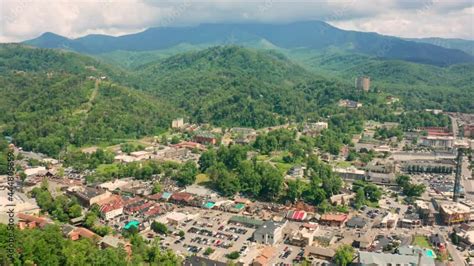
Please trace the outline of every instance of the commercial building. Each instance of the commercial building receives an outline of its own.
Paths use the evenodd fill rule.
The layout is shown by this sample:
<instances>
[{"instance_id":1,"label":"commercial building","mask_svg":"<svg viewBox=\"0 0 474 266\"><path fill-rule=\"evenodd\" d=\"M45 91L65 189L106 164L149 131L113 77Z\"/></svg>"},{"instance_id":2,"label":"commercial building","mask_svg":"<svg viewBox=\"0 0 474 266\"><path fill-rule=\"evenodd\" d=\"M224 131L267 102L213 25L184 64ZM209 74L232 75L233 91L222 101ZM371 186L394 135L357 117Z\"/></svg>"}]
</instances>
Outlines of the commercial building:
<instances>
[{"instance_id":1,"label":"commercial building","mask_svg":"<svg viewBox=\"0 0 474 266\"><path fill-rule=\"evenodd\" d=\"M176 129L177 128L182 128L184 125L184 119L182 118L177 118L179 119L174 119L172 122L172 123L171 127Z\"/></svg>"},{"instance_id":2,"label":"commercial building","mask_svg":"<svg viewBox=\"0 0 474 266\"><path fill-rule=\"evenodd\" d=\"M286 225L286 221L283 223L279 223L271 221L266 221L254 232L253 237L256 242L262 244L266 244L273 245L281 241L283 236L282 230Z\"/></svg>"},{"instance_id":3,"label":"commercial building","mask_svg":"<svg viewBox=\"0 0 474 266\"><path fill-rule=\"evenodd\" d=\"M360 76L362 77L357 77L355 81L355 85L356 89L362 90L366 92L368 92L370 89L370 77L366 76Z\"/></svg>"},{"instance_id":4,"label":"commercial building","mask_svg":"<svg viewBox=\"0 0 474 266\"><path fill-rule=\"evenodd\" d=\"M447 203L440 204L439 208L443 223L447 225L458 223L466 222L470 221L471 212L470 208L460 203L450 202L445 202Z\"/></svg>"},{"instance_id":5,"label":"commercial building","mask_svg":"<svg viewBox=\"0 0 474 266\"><path fill-rule=\"evenodd\" d=\"M348 215L346 214L323 214L320 219L319 222L326 225L342 227L346 222L348 219Z\"/></svg>"},{"instance_id":6,"label":"commercial building","mask_svg":"<svg viewBox=\"0 0 474 266\"><path fill-rule=\"evenodd\" d=\"M123 214L124 207L123 202L123 201L120 196L116 195L115 195L99 203L100 205L100 213L102 217L106 220L109 220L113 218Z\"/></svg>"},{"instance_id":7,"label":"commercial building","mask_svg":"<svg viewBox=\"0 0 474 266\"><path fill-rule=\"evenodd\" d=\"M360 251L356 261L357 265L361 266L384 265L416 265L431 266L435 266L435 262L434 259L426 256L410 255L405 255L384 253L368 252L364 251Z\"/></svg>"},{"instance_id":8,"label":"commercial building","mask_svg":"<svg viewBox=\"0 0 474 266\"><path fill-rule=\"evenodd\" d=\"M331 261L335 254L335 252L334 250L322 247L312 246L307 246L304 251L304 257L307 258L313 257L314 258L329 261Z\"/></svg>"},{"instance_id":9,"label":"commercial building","mask_svg":"<svg viewBox=\"0 0 474 266\"><path fill-rule=\"evenodd\" d=\"M76 197L82 205L86 207L90 207L90 206L106 199L110 197L112 193L104 189L100 189L91 187L84 187L80 186L82 187L75 187L68 189L68 193Z\"/></svg>"}]
</instances>

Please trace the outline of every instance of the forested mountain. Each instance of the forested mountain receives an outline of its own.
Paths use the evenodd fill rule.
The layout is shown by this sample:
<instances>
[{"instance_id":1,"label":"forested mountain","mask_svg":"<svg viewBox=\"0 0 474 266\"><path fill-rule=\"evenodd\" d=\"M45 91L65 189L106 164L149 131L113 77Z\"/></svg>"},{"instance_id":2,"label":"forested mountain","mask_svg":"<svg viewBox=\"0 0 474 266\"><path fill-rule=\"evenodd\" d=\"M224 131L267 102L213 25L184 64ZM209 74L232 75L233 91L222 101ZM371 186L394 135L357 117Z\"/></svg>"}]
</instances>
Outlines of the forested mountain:
<instances>
[{"instance_id":1,"label":"forested mountain","mask_svg":"<svg viewBox=\"0 0 474 266\"><path fill-rule=\"evenodd\" d=\"M473 62L474 57L460 50L446 48L430 44L409 41L394 37L380 35L375 33L368 33L342 30L320 21L308 21L285 24L265 24L261 23L239 24L204 24L193 27L170 27L152 28L139 33L115 37L104 35L90 35L75 39L69 39L50 33L46 33L35 39L25 42L28 44L45 48L64 48L91 54L98 54L121 50L130 51L147 51L168 49L181 44L200 45L210 46L228 44L245 45L264 42L271 46L287 49L305 48L318 51L333 47L352 52L364 54L381 58L396 59L436 65L448 65L469 62Z\"/></svg>"},{"instance_id":2,"label":"forested mountain","mask_svg":"<svg viewBox=\"0 0 474 266\"><path fill-rule=\"evenodd\" d=\"M138 69L142 89L150 91L183 109L197 122L210 122L228 126L235 125L255 127L259 127L284 123L288 119L299 119L316 114L316 110L337 102L343 95L328 99L319 95L326 93L343 93L352 86L343 83L323 78L309 72L305 69L289 60L281 54L269 51L259 51L233 46L226 47L216 47L196 52L192 52L176 55L163 60L145 65Z\"/></svg>"},{"instance_id":3,"label":"forested mountain","mask_svg":"<svg viewBox=\"0 0 474 266\"><path fill-rule=\"evenodd\" d=\"M385 95L389 94L401 97L402 105L408 110L419 110L425 108L438 108L451 111L473 111L472 64L458 65L442 68L398 61L389 61L364 57L313 57L309 58L312 68L294 62L284 55L272 50L252 49L234 46L222 46L177 54L126 70L117 68L87 56L61 50L33 48L20 45L1 45L0 50L0 109L0 130L3 135L13 136L15 144L28 149L56 155L68 145L81 146L87 144L112 143L156 134L169 127L171 119L185 115L191 122L208 123L221 126L245 126L257 128L281 124L290 121L314 120L329 116L348 123L339 126L350 126L365 119L399 121L385 104ZM374 82L372 88L379 93L368 94L354 89L354 77L361 74L371 75ZM339 99L349 99L364 102L364 109L349 111L337 106ZM292 59L298 60L299 56L288 52Z\"/></svg>"},{"instance_id":4,"label":"forested mountain","mask_svg":"<svg viewBox=\"0 0 474 266\"><path fill-rule=\"evenodd\" d=\"M179 113L173 107L150 95L105 80L101 82L99 77L114 75L114 69L91 58L73 53L60 51L32 48L16 45L1 45L0 50L0 114L0 127L4 135L14 136L15 143L29 150L34 150L55 155L69 143L79 146L89 143L96 143L102 141L110 141L117 138L133 138L154 134L168 127L173 115Z\"/></svg>"},{"instance_id":5,"label":"forested mountain","mask_svg":"<svg viewBox=\"0 0 474 266\"><path fill-rule=\"evenodd\" d=\"M452 49L456 49L461 50L471 55L474 55L474 40L455 39L447 38L436 38L432 37L434 38L416 38L408 39L406 40L413 41L423 43L427 43L447 48Z\"/></svg>"}]
</instances>

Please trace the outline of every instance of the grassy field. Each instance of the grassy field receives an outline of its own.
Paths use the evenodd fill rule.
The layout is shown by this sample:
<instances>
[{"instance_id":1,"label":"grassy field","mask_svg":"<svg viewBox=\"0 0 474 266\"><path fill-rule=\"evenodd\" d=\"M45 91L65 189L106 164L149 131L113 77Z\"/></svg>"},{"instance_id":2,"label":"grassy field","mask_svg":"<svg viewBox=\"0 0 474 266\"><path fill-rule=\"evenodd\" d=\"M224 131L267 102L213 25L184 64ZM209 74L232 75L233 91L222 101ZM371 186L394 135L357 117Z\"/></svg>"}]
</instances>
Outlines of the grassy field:
<instances>
[{"instance_id":1,"label":"grassy field","mask_svg":"<svg viewBox=\"0 0 474 266\"><path fill-rule=\"evenodd\" d=\"M432 247L428 240L426 236L418 235L417 235L413 238L412 245L418 246L424 248L429 248L431 249Z\"/></svg>"},{"instance_id":2,"label":"grassy field","mask_svg":"<svg viewBox=\"0 0 474 266\"><path fill-rule=\"evenodd\" d=\"M196 184L204 184L210 181L209 177L205 174L198 174L196 177L195 185Z\"/></svg>"}]
</instances>

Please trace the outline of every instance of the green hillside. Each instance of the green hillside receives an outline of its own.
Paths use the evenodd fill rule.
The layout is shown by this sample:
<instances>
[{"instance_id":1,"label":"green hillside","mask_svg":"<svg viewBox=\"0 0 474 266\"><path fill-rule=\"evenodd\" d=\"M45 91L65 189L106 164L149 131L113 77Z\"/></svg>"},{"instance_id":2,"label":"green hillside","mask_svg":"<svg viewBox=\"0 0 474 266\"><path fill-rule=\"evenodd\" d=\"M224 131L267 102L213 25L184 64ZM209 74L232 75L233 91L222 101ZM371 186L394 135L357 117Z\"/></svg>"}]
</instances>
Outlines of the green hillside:
<instances>
[{"instance_id":1,"label":"green hillside","mask_svg":"<svg viewBox=\"0 0 474 266\"><path fill-rule=\"evenodd\" d=\"M239 47L216 47L196 52L181 54L141 67L138 71L143 84L142 88L148 90L187 111L192 120L199 122L209 122L229 126L234 125L258 127L280 124L292 118L300 118L316 113L317 109L332 102L321 103L316 96L318 92L326 90L344 90L347 85L322 78L309 72L302 67L294 63L279 53L251 50ZM300 85L314 80L318 80L318 86L311 90L302 90Z\"/></svg>"},{"instance_id":2,"label":"green hillside","mask_svg":"<svg viewBox=\"0 0 474 266\"><path fill-rule=\"evenodd\" d=\"M110 142L117 138L134 138L155 134L168 127L171 120L171 114L176 115L177 111L172 107L150 95L106 81L99 82L87 77L91 75L100 76L105 75L113 69L93 59L75 54L42 49L34 49L21 46L1 46L0 53L5 60L0 61L0 91L2 96L0 100L0 112L3 114L0 119L0 123L3 134L13 136L16 144L28 150L34 150L53 155L57 154L69 144L80 146L89 143Z\"/></svg>"}]
</instances>

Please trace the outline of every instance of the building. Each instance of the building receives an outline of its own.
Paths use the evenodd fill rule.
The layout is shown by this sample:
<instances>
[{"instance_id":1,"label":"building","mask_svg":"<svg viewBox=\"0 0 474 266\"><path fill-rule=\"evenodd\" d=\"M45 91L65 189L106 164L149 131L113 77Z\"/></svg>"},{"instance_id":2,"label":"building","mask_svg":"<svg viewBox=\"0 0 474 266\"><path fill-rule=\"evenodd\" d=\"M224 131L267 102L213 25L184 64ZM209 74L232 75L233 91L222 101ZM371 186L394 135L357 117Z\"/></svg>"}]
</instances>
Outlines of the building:
<instances>
[{"instance_id":1,"label":"building","mask_svg":"<svg viewBox=\"0 0 474 266\"><path fill-rule=\"evenodd\" d=\"M302 221L306 220L307 216L307 213L305 211L301 211L289 210L287 213L286 218L291 220L298 221Z\"/></svg>"},{"instance_id":2,"label":"building","mask_svg":"<svg viewBox=\"0 0 474 266\"><path fill-rule=\"evenodd\" d=\"M281 241L283 236L282 232L284 227L285 227L287 222L282 223L278 223L271 221L265 221L261 226L257 228L257 230L253 233L253 237L256 242L262 244L266 244L273 245Z\"/></svg>"},{"instance_id":3,"label":"building","mask_svg":"<svg viewBox=\"0 0 474 266\"><path fill-rule=\"evenodd\" d=\"M351 181L358 180L365 180L366 174L367 173L363 170L359 170L353 167L349 168L337 168L333 169L333 171L345 180L353 180Z\"/></svg>"},{"instance_id":4,"label":"building","mask_svg":"<svg viewBox=\"0 0 474 266\"><path fill-rule=\"evenodd\" d=\"M271 264L270 262L272 257L275 255L275 247L269 246L265 247L264 247L258 256L253 260L252 265L253 266L266 266Z\"/></svg>"},{"instance_id":5,"label":"building","mask_svg":"<svg viewBox=\"0 0 474 266\"><path fill-rule=\"evenodd\" d=\"M107 235L100 240L99 245L104 249L109 247L116 248L122 247L126 252L130 257L132 253L132 246L129 241L126 241L121 238L115 236Z\"/></svg>"},{"instance_id":6,"label":"building","mask_svg":"<svg viewBox=\"0 0 474 266\"><path fill-rule=\"evenodd\" d=\"M17 213L33 214L37 214L41 211L34 199L28 198L26 194L16 191L13 195L13 202L15 203L14 212ZM7 215L8 211L11 207L11 202L9 199L9 189L2 189L0 192L0 216ZM5 219L8 220L8 218Z\"/></svg>"},{"instance_id":7,"label":"building","mask_svg":"<svg viewBox=\"0 0 474 266\"><path fill-rule=\"evenodd\" d=\"M348 215L346 214L323 214L320 219L319 222L326 225L342 227L346 222L348 219Z\"/></svg>"},{"instance_id":8,"label":"building","mask_svg":"<svg viewBox=\"0 0 474 266\"><path fill-rule=\"evenodd\" d=\"M194 137L194 141L201 144L206 145L213 145L217 144L217 139L214 134L213 134L209 132L198 132Z\"/></svg>"},{"instance_id":9,"label":"building","mask_svg":"<svg viewBox=\"0 0 474 266\"><path fill-rule=\"evenodd\" d=\"M83 238L87 238L93 240L99 240L102 238L93 232L85 228L81 227L75 227L68 224L65 224L62 228L63 235L74 241Z\"/></svg>"},{"instance_id":10,"label":"building","mask_svg":"<svg viewBox=\"0 0 474 266\"><path fill-rule=\"evenodd\" d=\"M359 216L354 216L346 222L346 226L350 228L364 228L367 224L367 220Z\"/></svg>"},{"instance_id":11,"label":"building","mask_svg":"<svg viewBox=\"0 0 474 266\"><path fill-rule=\"evenodd\" d=\"M447 203L440 204L439 209L442 219L443 223L447 225L471 221L470 220L471 212L470 208L460 203L450 202L445 202Z\"/></svg>"},{"instance_id":12,"label":"building","mask_svg":"<svg viewBox=\"0 0 474 266\"><path fill-rule=\"evenodd\" d=\"M421 224L421 219L419 214L417 213L406 213L404 217L400 220L400 226L403 228L413 228L420 227L422 223Z\"/></svg>"},{"instance_id":13,"label":"building","mask_svg":"<svg viewBox=\"0 0 474 266\"><path fill-rule=\"evenodd\" d=\"M384 253L368 252L364 251L359 251L359 255L357 259L356 265L362 266L383 265L390 265L394 266L399 265L416 265L431 266L435 266L435 262L433 258L430 258L426 256L409 255L405 255Z\"/></svg>"},{"instance_id":14,"label":"building","mask_svg":"<svg viewBox=\"0 0 474 266\"><path fill-rule=\"evenodd\" d=\"M289 243L292 245L303 247L310 246L314 243L313 242L315 236L316 230L310 230L306 228L304 228L300 230L295 230L290 234L289 239Z\"/></svg>"},{"instance_id":15,"label":"building","mask_svg":"<svg viewBox=\"0 0 474 266\"><path fill-rule=\"evenodd\" d=\"M335 254L335 251L331 249L326 248L317 246L306 246L305 250L304 251L304 257L307 258L307 259L311 257L322 260L331 261Z\"/></svg>"},{"instance_id":16,"label":"building","mask_svg":"<svg viewBox=\"0 0 474 266\"><path fill-rule=\"evenodd\" d=\"M182 128L184 125L184 120L183 118L180 118L172 120L172 124L171 127L175 129Z\"/></svg>"},{"instance_id":17,"label":"building","mask_svg":"<svg viewBox=\"0 0 474 266\"><path fill-rule=\"evenodd\" d=\"M362 107L362 103L359 103L355 101L349 100L345 99L347 100L340 100L339 102L339 106L342 107L348 108L352 108L356 109L357 108Z\"/></svg>"},{"instance_id":18,"label":"building","mask_svg":"<svg viewBox=\"0 0 474 266\"><path fill-rule=\"evenodd\" d=\"M108 199L103 202L100 203L100 213L102 217L106 220L109 220L115 217L122 215L123 213L124 208L123 201L120 196L114 195Z\"/></svg>"},{"instance_id":19,"label":"building","mask_svg":"<svg viewBox=\"0 0 474 266\"><path fill-rule=\"evenodd\" d=\"M46 225L49 224L53 224L53 222L47 218L45 217L31 215L22 213L18 213L17 215L18 221L18 226L20 230L27 228L31 229L36 228L42 228Z\"/></svg>"},{"instance_id":20,"label":"building","mask_svg":"<svg viewBox=\"0 0 474 266\"><path fill-rule=\"evenodd\" d=\"M380 226L382 228L386 228L388 229L395 228L398 222L398 215L390 212L388 212L382 219Z\"/></svg>"},{"instance_id":21,"label":"building","mask_svg":"<svg viewBox=\"0 0 474 266\"><path fill-rule=\"evenodd\" d=\"M366 92L368 92L370 89L370 77L366 76L360 76L362 77L357 77L355 81L355 85L356 89L362 90Z\"/></svg>"},{"instance_id":22,"label":"building","mask_svg":"<svg viewBox=\"0 0 474 266\"><path fill-rule=\"evenodd\" d=\"M473 138L474 138L474 124L470 124L468 125L464 125L463 127L464 137Z\"/></svg>"},{"instance_id":23,"label":"building","mask_svg":"<svg viewBox=\"0 0 474 266\"><path fill-rule=\"evenodd\" d=\"M329 200L331 204L336 205L345 205L347 204L355 197L355 193L352 193L348 194L339 194L331 196Z\"/></svg>"},{"instance_id":24,"label":"building","mask_svg":"<svg viewBox=\"0 0 474 266\"><path fill-rule=\"evenodd\" d=\"M81 204L86 207L89 207L106 199L110 197L112 193L104 189L100 189L91 187L74 187L69 189L68 188L68 193L71 194L76 197Z\"/></svg>"},{"instance_id":25,"label":"building","mask_svg":"<svg viewBox=\"0 0 474 266\"><path fill-rule=\"evenodd\" d=\"M170 201L181 204L187 204L190 202L191 202L194 197L192 194L185 192L179 192L171 195L170 200Z\"/></svg>"},{"instance_id":26,"label":"building","mask_svg":"<svg viewBox=\"0 0 474 266\"><path fill-rule=\"evenodd\" d=\"M249 228L257 228L263 225L265 223L261 220L254 219L244 216L233 216L229 219L228 223L231 224L242 225Z\"/></svg>"},{"instance_id":27,"label":"building","mask_svg":"<svg viewBox=\"0 0 474 266\"><path fill-rule=\"evenodd\" d=\"M421 145L430 147L435 148L451 148L453 147L454 137L450 136L437 136L427 135L429 136L422 137L421 140Z\"/></svg>"}]
</instances>

